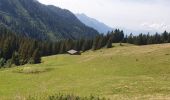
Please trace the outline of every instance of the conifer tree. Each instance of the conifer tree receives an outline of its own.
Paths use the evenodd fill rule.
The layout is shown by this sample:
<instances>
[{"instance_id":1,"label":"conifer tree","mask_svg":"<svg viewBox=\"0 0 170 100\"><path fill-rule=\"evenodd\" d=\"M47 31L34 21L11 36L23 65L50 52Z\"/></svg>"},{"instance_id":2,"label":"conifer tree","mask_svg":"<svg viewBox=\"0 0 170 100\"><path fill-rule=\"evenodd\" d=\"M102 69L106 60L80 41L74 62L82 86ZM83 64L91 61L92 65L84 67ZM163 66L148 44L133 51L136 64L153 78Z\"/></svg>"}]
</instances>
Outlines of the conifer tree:
<instances>
[{"instance_id":1,"label":"conifer tree","mask_svg":"<svg viewBox=\"0 0 170 100\"><path fill-rule=\"evenodd\" d=\"M36 50L35 48L34 54L33 52L32 58L34 62L34 64L40 63L41 61L41 54L39 48L37 48Z\"/></svg>"},{"instance_id":2,"label":"conifer tree","mask_svg":"<svg viewBox=\"0 0 170 100\"><path fill-rule=\"evenodd\" d=\"M19 56L18 52L14 52L12 56L11 62L13 63L11 64L15 64L17 66L21 65L20 64L19 60Z\"/></svg>"},{"instance_id":3,"label":"conifer tree","mask_svg":"<svg viewBox=\"0 0 170 100\"><path fill-rule=\"evenodd\" d=\"M109 39L106 46L107 48L111 48L112 46L112 41L113 40Z\"/></svg>"},{"instance_id":4,"label":"conifer tree","mask_svg":"<svg viewBox=\"0 0 170 100\"><path fill-rule=\"evenodd\" d=\"M164 33L162 35L162 41L166 43L167 41L168 43L168 34L165 30Z\"/></svg>"}]
</instances>

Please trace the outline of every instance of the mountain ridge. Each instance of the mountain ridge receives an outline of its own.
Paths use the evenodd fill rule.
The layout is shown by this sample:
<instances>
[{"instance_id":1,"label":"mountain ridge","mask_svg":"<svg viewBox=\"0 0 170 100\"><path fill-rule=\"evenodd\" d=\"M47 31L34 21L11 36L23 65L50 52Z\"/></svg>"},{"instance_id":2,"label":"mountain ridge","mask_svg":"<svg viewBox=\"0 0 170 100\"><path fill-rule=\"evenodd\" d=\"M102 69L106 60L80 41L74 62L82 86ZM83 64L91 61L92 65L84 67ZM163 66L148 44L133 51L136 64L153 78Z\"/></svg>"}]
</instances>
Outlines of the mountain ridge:
<instances>
[{"instance_id":1,"label":"mountain ridge","mask_svg":"<svg viewBox=\"0 0 170 100\"><path fill-rule=\"evenodd\" d=\"M112 31L114 29L109 26L105 24L104 23L97 20L93 18L91 18L84 14L75 14L78 19L86 25L95 29L100 33L104 33L105 35L108 31Z\"/></svg>"},{"instance_id":2,"label":"mountain ridge","mask_svg":"<svg viewBox=\"0 0 170 100\"><path fill-rule=\"evenodd\" d=\"M0 23L6 26L13 31L17 33L23 34L29 37L37 39L41 39L44 40L44 39L56 41L56 40L67 39L79 39L83 37L86 38L91 38L95 37L98 33L97 31L92 28L88 27L78 20L74 14L68 10L57 7L50 5L46 5L42 4L36 0L0 0Z\"/></svg>"}]
</instances>

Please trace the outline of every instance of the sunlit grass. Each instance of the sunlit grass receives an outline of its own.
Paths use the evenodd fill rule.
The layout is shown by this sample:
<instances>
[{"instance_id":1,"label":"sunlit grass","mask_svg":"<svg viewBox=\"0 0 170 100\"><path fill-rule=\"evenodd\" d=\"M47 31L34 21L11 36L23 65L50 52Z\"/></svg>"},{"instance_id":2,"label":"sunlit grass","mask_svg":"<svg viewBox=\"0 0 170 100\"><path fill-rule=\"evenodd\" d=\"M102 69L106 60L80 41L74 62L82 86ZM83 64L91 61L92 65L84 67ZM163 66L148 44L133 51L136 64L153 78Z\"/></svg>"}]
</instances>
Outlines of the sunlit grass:
<instances>
[{"instance_id":1,"label":"sunlit grass","mask_svg":"<svg viewBox=\"0 0 170 100\"><path fill-rule=\"evenodd\" d=\"M112 99L127 99L131 100L136 99L166 99L170 98L170 44L151 45L143 46L136 46L127 44L123 44L123 47L118 44L114 44L113 43L114 47L110 49L103 49L96 51L90 51L86 52L81 55L73 56L67 55L59 55L47 57L44 57L41 64L33 65L27 65L19 67L7 69L0 69L0 100L12 99L17 100L20 98L26 98L31 95L42 96L48 96L52 94L58 93L67 94L72 94L80 96L87 96L91 95L109 98Z\"/></svg>"}]
</instances>

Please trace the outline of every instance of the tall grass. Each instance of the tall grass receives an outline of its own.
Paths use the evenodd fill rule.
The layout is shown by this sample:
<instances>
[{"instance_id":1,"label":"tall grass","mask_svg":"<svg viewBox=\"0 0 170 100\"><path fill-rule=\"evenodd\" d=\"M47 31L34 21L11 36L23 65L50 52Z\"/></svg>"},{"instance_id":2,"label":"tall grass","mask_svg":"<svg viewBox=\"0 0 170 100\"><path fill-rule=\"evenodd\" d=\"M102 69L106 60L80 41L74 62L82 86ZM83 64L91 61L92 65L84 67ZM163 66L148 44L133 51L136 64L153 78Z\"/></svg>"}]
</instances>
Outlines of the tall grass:
<instances>
[{"instance_id":1,"label":"tall grass","mask_svg":"<svg viewBox=\"0 0 170 100\"><path fill-rule=\"evenodd\" d=\"M63 94L53 94L55 95L51 95L46 97L37 97L39 96L35 97L31 97L31 96L26 99L29 100L110 100L105 98L103 98L105 97L101 98L97 96L89 95L91 96L82 97L78 96L71 94L73 95L67 94L69 95Z\"/></svg>"}]
</instances>

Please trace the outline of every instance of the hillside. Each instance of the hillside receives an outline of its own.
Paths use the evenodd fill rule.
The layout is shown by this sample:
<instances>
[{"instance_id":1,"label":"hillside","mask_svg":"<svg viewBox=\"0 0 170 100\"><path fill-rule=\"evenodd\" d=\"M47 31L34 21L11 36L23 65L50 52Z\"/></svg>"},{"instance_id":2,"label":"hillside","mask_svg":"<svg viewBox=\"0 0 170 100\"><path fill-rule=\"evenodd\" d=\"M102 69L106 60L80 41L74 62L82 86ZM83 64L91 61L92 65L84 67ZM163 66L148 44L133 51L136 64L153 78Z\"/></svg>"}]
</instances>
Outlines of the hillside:
<instances>
[{"instance_id":1,"label":"hillside","mask_svg":"<svg viewBox=\"0 0 170 100\"><path fill-rule=\"evenodd\" d=\"M40 3L36 0L0 0L0 24L4 25L13 31L17 33L23 34L29 37L42 40L46 39L47 40L51 40L55 41L61 39L69 38L70 39L79 39L82 37L88 38L92 38L98 34L99 33L95 30L91 28L86 26L78 20L74 14L69 11L65 9L63 9L53 6L44 5Z\"/></svg>"},{"instance_id":2,"label":"hillside","mask_svg":"<svg viewBox=\"0 0 170 100\"><path fill-rule=\"evenodd\" d=\"M105 24L93 18L91 18L84 14L76 14L77 18L86 25L95 29L100 33L104 33L105 35L108 31L112 31L114 29Z\"/></svg>"},{"instance_id":3,"label":"hillside","mask_svg":"<svg viewBox=\"0 0 170 100\"><path fill-rule=\"evenodd\" d=\"M78 56L63 55L59 55L47 57L43 57L43 61L41 64L33 65L26 65L22 67L6 69L0 69L0 96L1 100L5 100L9 99L16 100L22 100L30 95L36 97L34 96L42 97L53 94L57 93L61 93L72 94L83 96L87 96L92 94L95 95L103 96L112 100L135 100L146 100L150 99L152 100L159 99L163 99L169 100L170 96L170 44L163 44L142 46L138 46L126 44L122 44L125 46L119 46L119 44L114 44L113 43L114 47L110 49L103 49L95 52L89 51Z\"/></svg>"}]
</instances>

